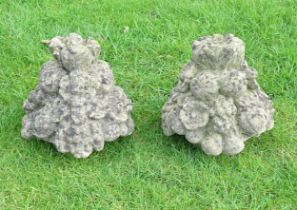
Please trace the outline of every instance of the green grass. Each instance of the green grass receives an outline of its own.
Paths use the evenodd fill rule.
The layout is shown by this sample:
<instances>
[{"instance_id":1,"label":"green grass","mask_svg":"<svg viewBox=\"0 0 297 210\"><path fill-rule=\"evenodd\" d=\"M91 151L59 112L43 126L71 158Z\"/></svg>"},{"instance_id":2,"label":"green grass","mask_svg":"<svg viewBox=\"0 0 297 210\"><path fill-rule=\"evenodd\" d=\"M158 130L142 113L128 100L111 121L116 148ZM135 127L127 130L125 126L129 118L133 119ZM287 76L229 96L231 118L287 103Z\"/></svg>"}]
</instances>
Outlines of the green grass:
<instances>
[{"instance_id":1,"label":"green grass","mask_svg":"<svg viewBox=\"0 0 297 210\"><path fill-rule=\"evenodd\" d=\"M297 1L292 0L198 0L79 0L0 0L0 209L165 209L297 209L297 204L297 37ZM51 38L57 35L66 35L71 32L78 32L85 37L90 36L96 38L102 46L101 59L108 61L111 65L118 85L122 86L134 103L133 116L137 126L136 131L129 137L107 144L102 152L93 153L89 158L77 160L70 155L58 153L53 146L45 142L33 140L24 140L20 137L21 121L24 114L21 104L37 83L41 64L52 58L47 48L40 44L40 40ZM272 98L276 112L274 129L246 143L246 148L240 155L212 157L206 155L185 141L183 137L164 137L160 127L160 111L177 79L181 68L191 58L191 42L198 37L216 33L232 33L244 40L246 44L246 56L250 65L257 69L259 82L262 87ZM130 28L128 33L121 32L126 25Z\"/></svg>"}]
</instances>

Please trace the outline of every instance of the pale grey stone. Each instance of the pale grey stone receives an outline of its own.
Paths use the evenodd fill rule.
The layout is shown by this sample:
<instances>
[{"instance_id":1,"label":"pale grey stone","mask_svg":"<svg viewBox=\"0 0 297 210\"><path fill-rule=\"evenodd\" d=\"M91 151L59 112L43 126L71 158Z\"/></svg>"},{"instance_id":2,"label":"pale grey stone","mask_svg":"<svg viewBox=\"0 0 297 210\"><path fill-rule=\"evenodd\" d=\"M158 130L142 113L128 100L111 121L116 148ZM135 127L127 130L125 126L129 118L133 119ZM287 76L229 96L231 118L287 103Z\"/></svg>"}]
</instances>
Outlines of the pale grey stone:
<instances>
[{"instance_id":1,"label":"pale grey stone","mask_svg":"<svg viewBox=\"0 0 297 210\"><path fill-rule=\"evenodd\" d=\"M42 66L38 86L30 94L23 106L26 112L22 123L23 125L21 133L24 138L31 138L35 137L53 143L58 151L72 153L75 157L80 158L88 157L94 150L99 151L103 149L105 142L115 140L122 136L130 135L134 129L134 124L131 117L132 103L121 88L115 85L112 71L108 63L97 59L100 52L100 46L94 39L84 39L77 34L73 33L65 37L55 37L48 41L44 41L50 48L55 58Z\"/></svg>"},{"instance_id":2,"label":"pale grey stone","mask_svg":"<svg viewBox=\"0 0 297 210\"><path fill-rule=\"evenodd\" d=\"M165 135L169 136L174 134L185 135L185 137L191 144L200 144L203 151L208 154L213 155L218 155L222 153L232 155L241 152L244 148L244 141L252 137L257 136L264 132L273 128L273 116L274 110L271 102L268 97L260 88L256 80L256 71L249 66L245 60L244 55L245 48L242 40L230 34L225 36L216 34L217 35L203 37L193 42L192 59L183 69L176 87L173 90L169 99L163 108L162 115L162 127Z\"/></svg>"}]
</instances>

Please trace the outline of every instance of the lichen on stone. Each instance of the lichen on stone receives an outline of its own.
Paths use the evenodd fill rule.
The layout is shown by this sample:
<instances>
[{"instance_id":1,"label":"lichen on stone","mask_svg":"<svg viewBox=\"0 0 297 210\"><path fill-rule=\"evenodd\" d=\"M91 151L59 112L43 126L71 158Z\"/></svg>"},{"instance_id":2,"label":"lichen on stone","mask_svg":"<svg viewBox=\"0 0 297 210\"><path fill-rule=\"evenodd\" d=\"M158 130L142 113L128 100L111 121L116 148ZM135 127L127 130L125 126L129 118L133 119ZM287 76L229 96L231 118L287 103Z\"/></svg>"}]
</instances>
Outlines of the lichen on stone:
<instances>
[{"instance_id":1,"label":"lichen on stone","mask_svg":"<svg viewBox=\"0 0 297 210\"><path fill-rule=\"evenodd\" d=\"M100 52L100 45L93 39L84 39L79 35L73 33L65 37L56 37L46 42L54 56L55 59L44 64L41 69L39 83L35 89L31 92L28 98L24 103L23 107L26 113L22 122L23 127L21 133L23 138L37 138L50 142L55 145L58 151L71 153L77 158L84 158L89 156L94 150L99 151L103 149L105 142L115 140L122 136L130 135L134 129L134 125L131 115L132 105L131 101L120 87L116 86L111 69L108 63L97 59Z\"/></svg>"},{"instance_id":2,"label":"lichen on stone","mask_svg":"<svg viewBox=\"0 0 297 210\"><path fill-rule=\"evenodd\" d=\"M170 136L174 134L185 135L185 137L191 144L199 144L204 152L211 155L218 155L222 153L232 155L241 152L244 148L244 142L251 137L258 136L262 133L273 128L273 115L274 111L272 103L268 97L259 86L256 80L256 71L249 66L244 57L244 53L245 49L243 41L231 34L225 36L217 34L212 36L208 36L200 38L193 43L192 50L192 59L183 69L180 75L179 80L176 86L173 90L169 99L164 106L162 112L162 127L165 135Z\"/></svg>"}]
</instances>

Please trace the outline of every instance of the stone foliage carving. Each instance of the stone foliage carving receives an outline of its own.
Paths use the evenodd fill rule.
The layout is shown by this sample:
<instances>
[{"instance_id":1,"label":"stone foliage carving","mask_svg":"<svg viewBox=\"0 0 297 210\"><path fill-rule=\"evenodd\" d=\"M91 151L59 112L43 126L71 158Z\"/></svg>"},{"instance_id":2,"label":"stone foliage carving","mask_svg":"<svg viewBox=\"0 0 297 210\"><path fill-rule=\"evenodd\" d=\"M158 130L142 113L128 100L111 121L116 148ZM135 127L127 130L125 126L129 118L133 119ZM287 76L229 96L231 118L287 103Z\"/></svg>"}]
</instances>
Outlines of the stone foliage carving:
<instances>
[{"instance_id":1,"label":"stone foliage carving","mask_svg":"<svg viewBox=\"0 0 297 210\"><path fill-rule=\"evenodd\" d=\"M69 152L78 158L84 158L89 156L93 150L99 151L103 149L105 142L113 141L122 136L130 135L134 129L134 124L130 113L132 109L132 103L121 88L116 86L111 69L108 63L97 59L100 52L100 46L94 39L84 39L77 34L73 33L63 38L58 36L46 42L54 56L55 59L48 62L42 65L39 83L35 89L30 94L23 106L25 110L26 114L23 119L21 135L25 138L31 138L35 137L49 142L55 145L58 151L65 153Z\"/></svg>"},{"instance_id":2,"label":"stone foliage carving","mask_svg":"<svg viewBox=\"0 0 297 210\"><path fill-rule=\"evenodd\" d=\"M191 144L199 144L204 152L211 155L218 155L222 153L232 155L241 152L244 148L244 142L251 137L258 136L262 133L273 128L274 124L273 117L274 110L271 102L268 97L260 88L256 80L256 71L248 65L244 57L244 53L245 49L243 41L230 34L228 35L216 35L203 37L195 41L192 46L192 59L183 69L180 75L178 83L173 90L169 99L162 109L162 127L165 135L170 136L174 134L185 135L185 137Z\"/></svg>"}]
</instances>

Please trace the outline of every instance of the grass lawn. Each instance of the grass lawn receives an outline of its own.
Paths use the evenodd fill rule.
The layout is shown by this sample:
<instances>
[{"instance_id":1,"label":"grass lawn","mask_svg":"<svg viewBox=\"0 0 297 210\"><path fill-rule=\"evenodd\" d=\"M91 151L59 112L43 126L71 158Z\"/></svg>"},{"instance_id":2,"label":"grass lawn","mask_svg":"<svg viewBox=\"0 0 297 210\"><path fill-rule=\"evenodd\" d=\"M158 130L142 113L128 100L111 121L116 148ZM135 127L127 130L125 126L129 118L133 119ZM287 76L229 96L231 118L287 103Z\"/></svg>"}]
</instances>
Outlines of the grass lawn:
<instances>
[{"instance_id":1,"label":"grass lawn","mask_svg":"<svg viewBox=\"0 0 297 210\"><path fill-rule=\"evenodd\" d=\"M129 0L0 0L0 209L150 209L297 209L297 1L290 0ZM20 136L21 120L24 115L22 104L29 92L37 84L41 65L52 57L49 51L39 41L59 35L66 35L71 32L77 32L85 37L90 36L98 40L102 48L101 59L108 61L111 65L118 85L122 86L134 103L133 116L137 127L133 135L105 145L105 149L101 153L93 153L89 158L76 160L72 155L58 153L52 145L43 141L23 140ZM258 81L263 89L271 96L276 110L275 119L275 129L245 143L247 148L239 155L214 157L208 156L179 136L165 137L160 127L160 111L176 82L182 66L191 58L191 42L198 37L215 33L232 33L244 40L246 44L246 56L250 65L258 70ZM128 33L122 33L126 26L130 27Z\"/></svg>"}]
</instances>

